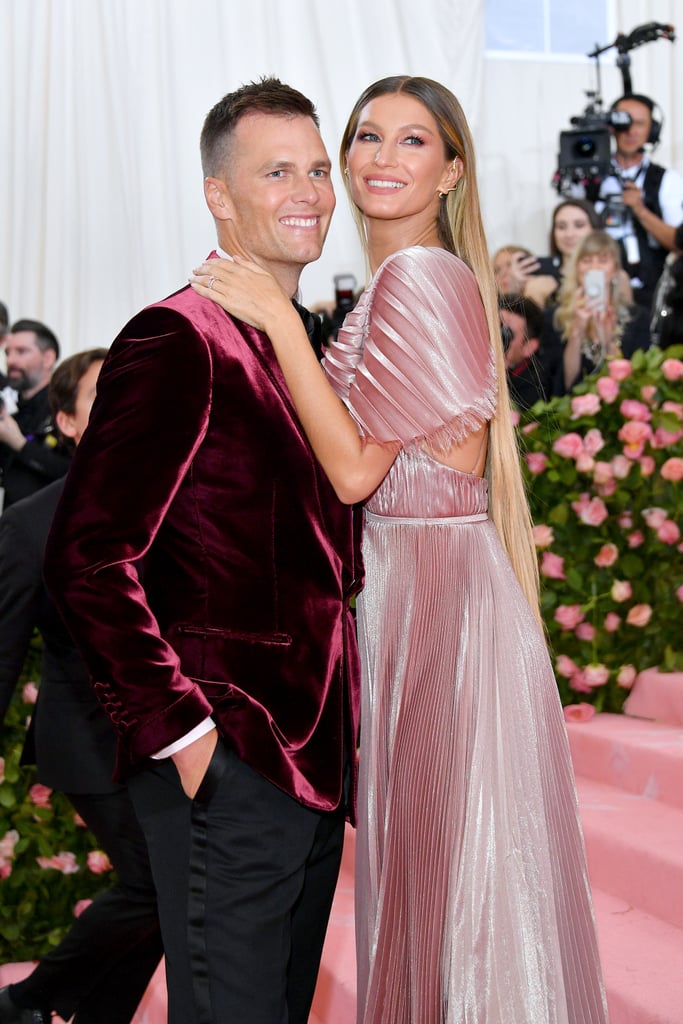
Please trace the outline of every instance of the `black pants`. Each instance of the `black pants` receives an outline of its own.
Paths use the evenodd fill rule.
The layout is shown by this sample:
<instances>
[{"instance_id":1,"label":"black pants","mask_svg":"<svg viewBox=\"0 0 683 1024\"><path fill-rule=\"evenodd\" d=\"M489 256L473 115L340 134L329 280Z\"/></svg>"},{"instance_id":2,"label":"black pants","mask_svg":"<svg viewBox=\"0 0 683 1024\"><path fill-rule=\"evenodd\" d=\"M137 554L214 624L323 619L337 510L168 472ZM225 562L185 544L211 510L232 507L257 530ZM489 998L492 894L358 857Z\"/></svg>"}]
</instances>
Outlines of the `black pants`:
<instances>
[{"instance_id":1,"label":"black pants","mask_svg":"<svg viewBox=\"0 0 683 1024\"><path fill-rule=\"evenodd\" d=\"M61 943L43 958L28 978L12 988L12 995L28 1006L41 1006L57 1011L66 1021L75 1013L74 1024L129 1024L163 953L155 892L146 843L127 790L123 788L109 794L67 794L69 799L107 853L117 873L117 882L96 899L77 919Z\"/></svg>"},{"instance_id":2,"label":"black pants","mask_svg":"<svg viewBox=\"0 0 683 1024\"><path fill-rule=\"evenodd\" d=\"M159 901L169 995L169 1024L306 1024L314 992L323 943L340 864L344 825L343 812L321 813L306 808L267 781L219 742L197 798L190 802L182 789L177 771L170 760L157 762L131 780L131 794L148 843Z\"/></svg>"}]
</instances>

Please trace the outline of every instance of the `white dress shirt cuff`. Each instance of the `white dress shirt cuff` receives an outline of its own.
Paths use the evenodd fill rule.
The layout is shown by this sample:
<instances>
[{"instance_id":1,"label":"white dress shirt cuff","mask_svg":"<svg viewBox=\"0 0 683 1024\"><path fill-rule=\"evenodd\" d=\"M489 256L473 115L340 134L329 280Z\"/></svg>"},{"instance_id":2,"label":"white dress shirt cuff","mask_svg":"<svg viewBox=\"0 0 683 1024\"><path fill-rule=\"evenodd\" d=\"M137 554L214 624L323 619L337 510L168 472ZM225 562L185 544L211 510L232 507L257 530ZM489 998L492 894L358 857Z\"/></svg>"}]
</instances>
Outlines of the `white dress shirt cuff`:
<instances>
[{"instance_id":1,"label":"white dress shirt cuff","mask_svg":"<svg viewBox=\"0 0 683 1024\"><path fill-rule=\"evenodd\" d=\"M156 754L150 755L154 759L164 759L169 757L188 746L193 742L209 732L216 727L213 718L209 717L201 722L188 733L182 737L161 749Z\"/></svg>"}]
</instances>

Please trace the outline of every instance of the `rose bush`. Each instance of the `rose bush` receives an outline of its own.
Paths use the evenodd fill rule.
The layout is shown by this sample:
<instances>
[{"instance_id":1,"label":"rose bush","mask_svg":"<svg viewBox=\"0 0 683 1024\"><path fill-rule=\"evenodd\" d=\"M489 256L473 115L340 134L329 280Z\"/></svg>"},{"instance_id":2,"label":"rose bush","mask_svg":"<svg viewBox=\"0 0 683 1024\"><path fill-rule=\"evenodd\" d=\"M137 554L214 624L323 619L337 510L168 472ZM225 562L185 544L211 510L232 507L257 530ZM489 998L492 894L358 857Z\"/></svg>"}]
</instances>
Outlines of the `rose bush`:
<instances>
[{"instance_id":1,"label":"rose bush","mask_svg":"<svg viewBox=\"0 0 683 1024\"><path fill-rule=\"evenodd\" d=\"M0 962L32 960L48 951L60 941L73 922L75 913L113 882L107 856L97 849L97 842L83 824L66 798L37 782L35 767L20 766L20 758L37 689L33 682L28 681L17 689L3 726L0 742ZM26 681L39 676L40 646L37 637L32 645L23 676Z\"/></svg>"},{"instance_id":2,"label":"rose bush","mask_svg":"<svg viewBox=\"0 0 683 1024\"><path fill-rule=\"evenodd\" d=\"M589 704L599 710L619 711L638 672L646 668L683 669L683 642L680 629L683 597L683 546L681 542L683 458L682 348L635 353L633 360L616 359L607 363L600 373L585 379L567 396L534 406L520 417L519 428L542 582L542 608L563 705Z\"/></svg>"}]
</instances>

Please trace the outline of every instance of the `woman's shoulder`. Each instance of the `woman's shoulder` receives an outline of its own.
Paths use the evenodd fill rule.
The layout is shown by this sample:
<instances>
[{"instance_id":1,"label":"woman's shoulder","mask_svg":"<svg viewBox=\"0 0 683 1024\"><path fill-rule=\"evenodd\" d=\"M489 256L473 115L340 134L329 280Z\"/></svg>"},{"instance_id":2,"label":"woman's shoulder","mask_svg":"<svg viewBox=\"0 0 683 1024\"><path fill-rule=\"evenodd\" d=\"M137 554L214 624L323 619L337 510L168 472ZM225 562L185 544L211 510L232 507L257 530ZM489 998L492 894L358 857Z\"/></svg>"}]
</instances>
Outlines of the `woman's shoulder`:
<instances>
[{"instance_id":1,"label":"woman's shoulder","mask_svg":"<svg viewBox=\"0 0 683 1024\"><path fill-rule=\"evenodd\" d=\"M452 272L461 273L473 277L472 271L462 259L450 251L441 247L414 245L397 251L387 256L378 269L375 276L380 276L388 267L409 269L414 268L434 269L439 268Z\"/></svg>"}]
</instances>

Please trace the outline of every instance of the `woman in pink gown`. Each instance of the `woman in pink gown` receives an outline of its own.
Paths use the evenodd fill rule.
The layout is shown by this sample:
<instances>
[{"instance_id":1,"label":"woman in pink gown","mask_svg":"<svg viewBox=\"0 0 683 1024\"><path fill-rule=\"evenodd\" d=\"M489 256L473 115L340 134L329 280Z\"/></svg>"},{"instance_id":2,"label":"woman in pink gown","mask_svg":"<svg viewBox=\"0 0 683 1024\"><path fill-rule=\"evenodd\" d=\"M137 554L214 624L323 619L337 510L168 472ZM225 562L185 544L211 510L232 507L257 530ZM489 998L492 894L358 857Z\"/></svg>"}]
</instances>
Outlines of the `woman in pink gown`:
<instances>
[{"instance_id":1,"label":"woman in pink gown","mask_svg":"<svg viewBox=\"0 0 683 1024\"><path fill-rule=\"evenodd\" d=\"M536 561L509 409L495 292L479 209L472 142L462 110L450 91L429 79L385 78L367 89L354 108L342 142L342 163L373 276L327 355L323 377L288 297L245 255L201 267L192 286L269 335L310 443L343 501L365 500L364 555L367 581L357 609L363 671L356 895L359 1024L604 1024L607 1016L572 768L557 689L539 620ZM300 209L280 216L306 230L305 186Z\"/></svg>"}]
</instances>

